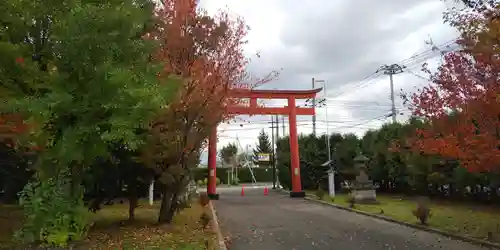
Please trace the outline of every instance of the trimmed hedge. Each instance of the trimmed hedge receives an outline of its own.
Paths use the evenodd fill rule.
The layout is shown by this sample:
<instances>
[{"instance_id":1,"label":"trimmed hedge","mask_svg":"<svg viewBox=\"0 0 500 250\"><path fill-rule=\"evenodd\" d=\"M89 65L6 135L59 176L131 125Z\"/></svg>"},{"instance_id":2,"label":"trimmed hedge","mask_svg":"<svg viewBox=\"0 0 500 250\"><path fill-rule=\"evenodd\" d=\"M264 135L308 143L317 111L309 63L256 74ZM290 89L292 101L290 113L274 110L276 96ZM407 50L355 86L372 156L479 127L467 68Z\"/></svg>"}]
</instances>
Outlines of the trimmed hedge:
<instances>
[{"instance_id":1,"label":"trimmed hedge","mask_svg":"<svg viewBox=\"0 0 500 250\"><path fill-rule=\"evenodd\" d=\"M261 167L257 168L252 168L253 173L257 182L272 182L273 178L273 174L272 167ZM248 168L242 168L238 170L238 178L240 183L251 183L252 179L251 174ZM197 168L193 170L193 176L195 181L202 180L202 181L206 178L208 178L208 168ZM230 171L230 168L216 168L216 176L220 179L223 184L228 184L228 176L227 171Z\"/></svg>"},{"instance_id":2,"label":"trimmed hedge","mask_svg":"<svg viewBox=\"0 0 500 250\"><path fill-rule=\"evenodd\" d=\"M283 164L278 166L278 176L280 185L284 187L283 188L287 190L291 190L292 187L291 182L291 170L289 165L287 164Z\"/></svg>"}]
</instances>

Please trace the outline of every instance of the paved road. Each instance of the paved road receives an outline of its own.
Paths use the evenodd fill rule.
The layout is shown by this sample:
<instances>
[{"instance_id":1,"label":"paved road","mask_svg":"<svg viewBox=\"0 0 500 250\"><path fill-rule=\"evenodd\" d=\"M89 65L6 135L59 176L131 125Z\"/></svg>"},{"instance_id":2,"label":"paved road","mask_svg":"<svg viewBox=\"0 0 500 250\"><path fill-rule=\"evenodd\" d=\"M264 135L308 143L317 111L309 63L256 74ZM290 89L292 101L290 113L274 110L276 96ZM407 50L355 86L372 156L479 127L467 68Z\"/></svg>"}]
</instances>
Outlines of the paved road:
<instances>
[{"instance_id":1,"label":"paved road","mask_svg":"<svg viewBox=\"0 0 500 250\"><path fill-rule=\"evenodd\" d=\"M462 242L449 239L444 237L364 216L301 199L292 199L283 193L270 192L269 196L264 196L262 187L252 189L245 189L245 197L240 196L241 189L218 189L220 193L220 200L214 203L217 210L223 233L230 236L232 240L230 250L316 250L320 249L329 250L353 250L357 249L376 250L402 249L421 250L447 249L452 250L483 250L488 248L482 248Z\"/></svg>"}]
</instances>

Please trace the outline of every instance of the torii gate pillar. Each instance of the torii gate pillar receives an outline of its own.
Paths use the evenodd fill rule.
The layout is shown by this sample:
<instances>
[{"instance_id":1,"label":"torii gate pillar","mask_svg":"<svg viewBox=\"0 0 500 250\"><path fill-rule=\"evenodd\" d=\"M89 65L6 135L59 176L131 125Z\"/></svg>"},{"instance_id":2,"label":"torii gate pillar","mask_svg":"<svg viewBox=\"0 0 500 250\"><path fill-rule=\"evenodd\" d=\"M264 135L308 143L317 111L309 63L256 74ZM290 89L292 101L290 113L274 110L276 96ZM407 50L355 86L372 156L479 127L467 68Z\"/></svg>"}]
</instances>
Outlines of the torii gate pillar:
<instances>
[{"instance_id":1,"label":"torii gate pillar","mask_svg":"<svg viewBox=\"0 0 500 250\"><path fill-rule=\"evenodd\" d=\"M300 172L300 162L298 141L297 130L296 107L296 102L295 98L291 97L288 100L288 107L290 107L289 114L289 135L290 153L291 173L292 189L290 195L292 197L296 197L300 198L305 197L305 193L302 189L301 179Z\"/></svg>"},{"instance_id":2,"label":"torii gate pillar","mask_svg":"<svg viewBox=\"0 0 500 250\"><path fill-rule=\"evenodd\" d=\"M213 200L217 200L219 199L219 195L216 191L216 187L217 183L216 182L217 178L216 174L217 144L217 127L215 124L211 130L209 137L208 156L208 172L209 174L207 180L208 180L207 187L207 194L209 198Z\"/></svg>"}]
</instances>

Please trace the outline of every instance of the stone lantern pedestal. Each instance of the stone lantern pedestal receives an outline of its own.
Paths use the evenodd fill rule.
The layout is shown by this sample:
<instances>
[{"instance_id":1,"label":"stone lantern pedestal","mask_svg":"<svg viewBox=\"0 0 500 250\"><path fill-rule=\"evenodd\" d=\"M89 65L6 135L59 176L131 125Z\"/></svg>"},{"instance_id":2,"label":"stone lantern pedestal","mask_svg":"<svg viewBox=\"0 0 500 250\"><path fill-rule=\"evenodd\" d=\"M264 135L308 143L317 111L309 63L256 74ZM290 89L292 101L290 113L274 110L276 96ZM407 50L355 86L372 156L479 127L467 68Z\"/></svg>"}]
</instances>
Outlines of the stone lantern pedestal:
<instances>
[{"instance_id":1,"label":"stone lantern pedestal","mask_svg":"<svg viewBox=\"0 0 500 250\"><path fill-rule=\"evenodd\" d=\"M335 168L334 161L330 160L321 165L323 167L329 167L328 171L327 169L328 179L328 188L329 196L331 197L335 197Z\"/></svg>"},{"instance_id":2,"label":"stone lantern pedestal","mask_svg":"<svg viewBox=\"0 0 500 250\"><path fill-rule=\"evenodd\" d=\"M355 167L358 171L358 174L353 184L353 188L350 195L354 198L355 203L362 204L380 204L376 199L376 191L374 187L373 183L369 178L366 172L367 170L366 163L369 159L362 155L358 155L358 156L354 158L355 163Z\"/></svg>"}]
</instances>

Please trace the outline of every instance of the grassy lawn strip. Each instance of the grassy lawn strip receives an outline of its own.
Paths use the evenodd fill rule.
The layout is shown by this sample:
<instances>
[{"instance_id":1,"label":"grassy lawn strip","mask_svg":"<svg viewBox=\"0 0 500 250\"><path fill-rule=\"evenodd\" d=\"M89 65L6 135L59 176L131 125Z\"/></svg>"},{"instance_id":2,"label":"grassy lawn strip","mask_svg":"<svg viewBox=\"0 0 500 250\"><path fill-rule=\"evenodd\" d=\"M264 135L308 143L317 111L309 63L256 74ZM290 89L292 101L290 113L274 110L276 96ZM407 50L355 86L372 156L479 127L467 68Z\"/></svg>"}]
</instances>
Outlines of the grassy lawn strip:
<instances>
[{"instance_id":1,"label":"grassy lawn strip","mask_svg":"<svg viewBox=\"0 0 500 250\"><path fill-rule=\"evenodd\" d=\"M96 250L123 249L129 250L136 249L148 249L168 250L172 249L189 250L207 249L206 246L208 243L208 249L216 249L216 237L214 233L210 228L203 230L199 221L201 215L205 209L197 201L192 203L192 207L188 208L177 214L172 225L159 226L155 224L157 219L158 214L159 204L151 207L143 201L136 210L136 220L131 223L127 221L128 217L128 203L106 206L91 217L95 224L85 241L78 245L77 249L92 249ZM0 205L0 246L14 246L11 239L12 233L19 227L20 223L12 224L12 221L21 221L22 215L17 207L9 205Z\"/></svg>"},{"instance_id":2,"label":"grassy lawn strip","mask_svg":"<svg viewBox=\"0 0 500 250\"><path fill-rule=\"evenodd\" d=\"M500 242L500 208L491 206L435 201L431 201L430 205L431 211L431 215L428 223L430 227L457 234L483 239L488 239L488 233L491 232L492 236L491 241ZM375 214L379 214L401 221L418 224L418 219L411 213L416 207L416 202L408 198L392 196L377 195L377 200L382 203L378 205L366 205L356 204L354 209ZM333 200L327 194L323 200L332 203L348 208L348 194L338 194ZM314 192L307 193L314 196Z\"/></svg>"}]
</instances>

